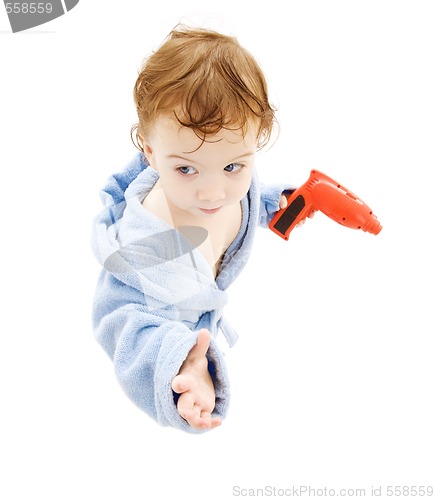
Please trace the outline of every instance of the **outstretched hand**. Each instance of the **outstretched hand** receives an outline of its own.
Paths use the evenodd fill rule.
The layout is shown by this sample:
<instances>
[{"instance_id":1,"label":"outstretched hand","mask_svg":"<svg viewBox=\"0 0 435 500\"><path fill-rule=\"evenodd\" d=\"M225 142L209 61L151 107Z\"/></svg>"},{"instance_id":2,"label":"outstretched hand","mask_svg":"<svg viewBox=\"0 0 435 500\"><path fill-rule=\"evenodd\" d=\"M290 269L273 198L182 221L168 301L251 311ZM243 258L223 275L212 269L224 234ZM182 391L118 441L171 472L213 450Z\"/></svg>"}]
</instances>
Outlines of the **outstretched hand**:
<instances>
[{"instance_id":1,"label":"outstretched hand","mask_svg":"<svg viewBox=\"0 0 435 500\"><path fill-rule=\"evenodd\" d=\"M203 329L199 332L196 345L191 349L178 374L172 381L172 388L176 393L180 394L177 405L178 413L195 429L211 429L221 425L221 419L217 417L212 417L212 412L215 406L215 394L213 382L208 370L208 362L206 354L210 345L211 334L207 329Z\"/></svg>"}]
</instances>

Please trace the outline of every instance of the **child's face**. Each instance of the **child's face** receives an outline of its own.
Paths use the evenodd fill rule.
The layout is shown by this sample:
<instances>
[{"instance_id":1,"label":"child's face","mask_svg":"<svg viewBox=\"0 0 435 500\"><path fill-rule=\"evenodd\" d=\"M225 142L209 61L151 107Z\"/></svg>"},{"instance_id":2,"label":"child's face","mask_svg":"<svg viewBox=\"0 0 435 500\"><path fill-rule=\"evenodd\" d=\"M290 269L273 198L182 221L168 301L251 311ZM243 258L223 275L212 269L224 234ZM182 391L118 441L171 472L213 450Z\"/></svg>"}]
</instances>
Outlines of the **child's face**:
<instances>
[{"instance_id":1,"label":"child's face","mask_svg":"<svg viewBox=\"0 0 435 500\"><path fill-rule=\"evenodd\" d=\"M182 126L173 119L163 117L158 119L152 134L144 143L144 150L151 167L157 170L170 210L201 217L212 217L228 205L239 203L249 190L253 172L255 154L257 150L257 141L254 132L250 131L243 137L241 131L232 131L223 129L215 135L208 136L203 144L192 130Z\"/></svg>"}]
</instances>

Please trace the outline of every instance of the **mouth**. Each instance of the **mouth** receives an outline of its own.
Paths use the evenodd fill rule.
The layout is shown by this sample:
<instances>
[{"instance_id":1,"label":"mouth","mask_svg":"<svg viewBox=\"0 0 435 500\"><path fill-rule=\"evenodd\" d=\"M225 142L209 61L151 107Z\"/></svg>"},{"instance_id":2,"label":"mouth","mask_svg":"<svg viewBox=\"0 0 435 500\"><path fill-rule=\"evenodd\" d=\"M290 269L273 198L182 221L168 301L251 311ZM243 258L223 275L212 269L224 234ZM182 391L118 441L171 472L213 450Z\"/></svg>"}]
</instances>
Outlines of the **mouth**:
<instances>
[{"instance_id":1,"label":"mouth","mask_svg":"<svg viewBox=\"0 0 435 500\"><path fill-rule=\"evenodd\" d=\"M218 207L213 209L208 209L200 208L201 211L205 214L209 214L209 215L217 213L222 207Z\"/></svg>"}]
</instances>

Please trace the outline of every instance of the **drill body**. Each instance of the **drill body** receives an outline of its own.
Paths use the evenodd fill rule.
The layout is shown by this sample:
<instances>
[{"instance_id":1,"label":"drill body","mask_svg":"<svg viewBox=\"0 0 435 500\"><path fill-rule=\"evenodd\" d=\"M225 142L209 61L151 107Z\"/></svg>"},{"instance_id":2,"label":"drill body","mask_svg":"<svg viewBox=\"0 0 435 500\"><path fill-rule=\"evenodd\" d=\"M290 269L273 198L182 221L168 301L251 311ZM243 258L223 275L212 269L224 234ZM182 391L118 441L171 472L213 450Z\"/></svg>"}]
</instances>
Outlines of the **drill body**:
<instances>
[{"instance_id":1,"label":"drill body","mask_svg":"<svg viewBox=\"0 0 435 500\"><path fill-rule=\"evenodd\" d=\"M355 229L359 229L376 235L381 231L382 227L370 208L352 192L326 175L316 170L312 170L308 181L290 194L287 199L288 203L287 207L278 211L271 220L269 228L287 241L292 230L299 222L312 215L315 211L319 210L336 222L344 226Z\"/></svg>"}]
</instances>

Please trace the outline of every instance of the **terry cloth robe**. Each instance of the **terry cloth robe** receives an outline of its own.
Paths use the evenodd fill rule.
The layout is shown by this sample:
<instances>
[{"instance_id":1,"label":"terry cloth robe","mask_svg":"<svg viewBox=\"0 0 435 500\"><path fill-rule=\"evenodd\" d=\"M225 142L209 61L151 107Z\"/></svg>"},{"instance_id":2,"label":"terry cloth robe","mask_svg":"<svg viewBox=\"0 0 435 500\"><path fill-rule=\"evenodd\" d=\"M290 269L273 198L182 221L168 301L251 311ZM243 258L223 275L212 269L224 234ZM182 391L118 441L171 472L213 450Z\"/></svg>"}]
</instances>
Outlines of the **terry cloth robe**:
<instances>
[{"instance_id":1,"label":"terry cloth robe","mask_svg":"<svg viewBox=\"0 0 435 500\"><path fill-rule=\"evenodd\" d=\"M199 329L206 328L211 332L211 343L207 355L215 389L216 401L213 415L225 418L229 401L229 382L223 354L216 341L218 330L222 332L231 347L236 341L237 335L223 317L223 308L227 300L226 290L242 270L250 253L257 225L267 226L276 211L283 186L261 187L254 174L249 191L242 201L242 224L237 236L225 253L216 280L209 265L197 248L207 235L206 229L187 227L175 229L143 208L141 203L158 179L158 174L139 153L121 173L111 176L100 194L104 208L94 220L92 242L94 254L103 268L98 280L93 307L93 325L96 338L113 361L116 375L124 391L135 404L162 425L170 426L192 433L202 432L192 428L178 413L171 384L196 341Z\"/></svg>"}]
</instances>

